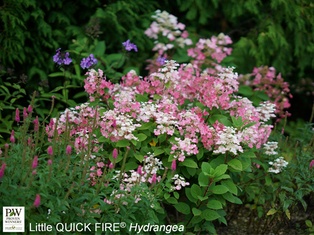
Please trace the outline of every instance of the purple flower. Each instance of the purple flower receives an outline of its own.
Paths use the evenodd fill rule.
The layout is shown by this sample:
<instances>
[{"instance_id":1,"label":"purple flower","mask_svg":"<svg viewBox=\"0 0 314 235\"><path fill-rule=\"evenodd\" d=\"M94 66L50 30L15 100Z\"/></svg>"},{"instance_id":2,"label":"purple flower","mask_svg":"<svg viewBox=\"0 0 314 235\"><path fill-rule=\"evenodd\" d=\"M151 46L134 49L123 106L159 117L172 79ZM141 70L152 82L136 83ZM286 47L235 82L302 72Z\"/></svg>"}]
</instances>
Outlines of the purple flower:
<instances>
[{"instance_id":1,"label":"purple flower","mask_svg":"<svg viewBox=\"0 0 314 235\"><path fill-rule=\"evenodd\" d=\"M130 42L130 40L129 39L121 44L124 46L125 50L130 51L133 49L133 50L137 52L138 50L136 45Z\"/></svg>"},{"instance_id":2,"label":"purple flower","mask_svg":"<svg viewBox=\"0 0 314 235\"><path fill-rule=\"evenodd\" d=\"M61 48L60 48L56 50L56 54L53 57L53 61L59 65L69 65L72 61L71 57L70 59L69 56L69 52L63 53L61 53Z\"/></svg>"},{"instance_id":3,"label":"purple flower","mask_svg":"<svg viewBox=\"0 0 314 235\"><path fill-rule=\"evenodd\" d=\"M164 65L165 64L166 58L165 57L159 56L156 61L161 65Z\"/></svg>"},{"instance_id":4,"label":"purple flower","mask_svg":"<svg viewBox=\"0 0 314 235\"><path fill-rule=\"evenodd\" d=\"M86 68L87 69L91 67L93 65L97 64L98 61L97 60L92 53L91 55L90 53L89 57L85 58L83 58L80 64L80 66L84 69Z\"/></svg>"}]
</instances>

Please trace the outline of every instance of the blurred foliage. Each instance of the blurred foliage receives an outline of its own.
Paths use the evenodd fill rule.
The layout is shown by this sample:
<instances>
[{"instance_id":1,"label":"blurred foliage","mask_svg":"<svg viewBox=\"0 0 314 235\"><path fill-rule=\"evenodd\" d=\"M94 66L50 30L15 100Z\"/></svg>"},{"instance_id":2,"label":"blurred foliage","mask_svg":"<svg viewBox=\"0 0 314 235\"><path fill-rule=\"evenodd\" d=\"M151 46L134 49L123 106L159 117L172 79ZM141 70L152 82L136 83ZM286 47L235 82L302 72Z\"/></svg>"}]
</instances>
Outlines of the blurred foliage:
<instances>
[{"instance_id":1,"label":"blurred foliage","mask_svg":"<svg viewBox=\"0 0 314 235\"><path fill-rule=\"evenodd\" d=\"M231 0L225 1L213 0L209 1L205 0L177 0L178 7L187 20L193 22L192 28L201 35L210 33L220 31L230 36L235 42L233 55L237 58L237 61L240 72L250 69L254 66L268 65L274 67L285 76L292 74L302 77L310 70L314 68L314 57L307 56L314 52L314 5L312 1L308 0L297 1L293 0L270 0L266 1L256 0Z\"/></svg>"}]
</instances>

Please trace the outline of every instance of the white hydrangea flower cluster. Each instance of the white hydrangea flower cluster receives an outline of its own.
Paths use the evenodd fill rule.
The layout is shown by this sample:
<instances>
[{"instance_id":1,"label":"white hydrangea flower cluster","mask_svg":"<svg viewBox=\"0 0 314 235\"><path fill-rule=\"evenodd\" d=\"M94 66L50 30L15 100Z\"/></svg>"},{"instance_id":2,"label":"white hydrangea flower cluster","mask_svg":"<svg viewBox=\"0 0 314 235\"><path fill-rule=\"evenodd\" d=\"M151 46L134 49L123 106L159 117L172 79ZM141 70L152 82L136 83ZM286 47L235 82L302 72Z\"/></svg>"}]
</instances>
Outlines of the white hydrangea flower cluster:
<instances>
[{"instance_id":1,"label":"white hydrangea flower cluster","mask_svg":"<svg viewBox=\"0 0 314 235\"><path fill-rule=\"evenodd\" d=\"M136 121L140 122L141 121L145 122L149 122L150 120L156 112L157 109L156 104L151 103L147 102L141 102L141 107L139 113L140 114L136 117Z\"/></svg>"},{"instance_id":2,"label":"white hydrangea flower cluster","mask_svg":"<svg viewBox=\"0 0 314 235\"><path fill-rule=\"evenodd\" d=\"M228 89L231 91L237 91L238 89L239 82L238 81L238 73L232 71L236 68L234 67L229 67L227 68L222 68L222 72L218 74L218 78L223 81L224 81L224 89Z\"/></svg>"},{"instance_id":3,"label":"white hydrangea flower cluster","mask_svg":"<svg viewBox=\"0 0 314 235\"><path fill-rule=\"evenodd\" d=\"M269 163L271 166L268 171L269 172L277 174L281 172L288 164L288 162L284 160L283 156L278 158L273 161L275 162L269 162Z\"/></svg>"},{"instance_id":4,"label":"white hydrangea flower cluster","mask_svg":"<svg viewBox=\"0 0 314 235\"><path fill-rule=\"evenodd\" d=\"M223 130L222 131L218 131L218 141L217 139L216 144L219 147L212 152L219 154L218 153L224 154L228 151L231 152L236 155L239 152L243 152L243 150L240 144L242 137L241 139L241 134L236 132L236 129L232 127L225 126Z\"/></svg>"},{"instance_id":5,"label":"white hydrangea flower cluster","mask_svg":"<svg viewBox=\"0 0 314 235\"><path fill-rule=\"evenodd\" d=\"M272 118L272 117L276 117L275 113L276 107L276 105L268 101L264 101L266 102L261 103L259 107L257 107L257 111L258 111L260 115L260 119L265 122L266 122Z\"/></svg>"},{"instance_id":6,"label":"white hydrangea flower cluster","mask_svg":"<svg viewBox=\"0 0 314 235\"><path fill-rule=\"evenodd\" d=\"M119 128L115 128L110 134L110 135L114 136L118 139L123 139L131 140L133 139L138 141L138 138L131 133L136 129L136 128L142 126L139 124L133 123L133 119L130 115L126 114L118 114L114 111L112 110L108 110L110 111L105 112L102 117L105 120L110 120L110 118L115 117L115 125L119 126Z\"/></svg>"},{"instance_id":7,"label":"white hydrangea flower cluster","mask_svg":"<svg viewBox=\"0 0 314 235\"><path fill-rule=\"evenodd\" d=\"M144 161L143 172L145 172L151 175L153 174L157 174L158 170L162 170L164 169L163 164L160 159L154 157L154 155L149 152L148 155L149 156L144 157Z\"/></svg>"},{"instance_id":8,"label":"white hydrangea flower cluster","mask_svg":"<svg viewBox=\"0 0 314 235\"><path fill-rule=\"evenodd\" d=\"M175 190L181 190L181 188L186 186L190 185L190 183L185 181L185 179L181 176L180 176L177 174L175 174L172 178L174 181L174 185L172 189Z\"/></svg>"},{"instance_id":9,"label":"white hydrangea flower cluster","mask_svg":"<svg viewBox=\"0 0 314 235\"><path fill-rule=\"evenodd\" d=\"M183 48L184 46L192 44L192 40L188 38L188 32L184 31L185 25L179 22L175 16L168 13L169 12L157 10L154 16L152 16L155 20L145 32L146 35L150 38L156 39L155 44L154 51L163 50L161 51L166 51L174 47L174 44L171 42L175 42L178 46ZM169 43L166 44L158 41L159 34L161 35L169 40Z\"/></svg>"},{"instance_id":10,"label":"white hydrangea flower cluster","mask_svg":"<svg viewBox=\"0 0 314 235\"><path fill-rule=\"evenodd\" d=\"M271 142L269 141L263 145L263 149L265 150L265 154L268 155L275 155L279 153L275 151L278 147L278 142Z\"/></svg>"}]
</instances>

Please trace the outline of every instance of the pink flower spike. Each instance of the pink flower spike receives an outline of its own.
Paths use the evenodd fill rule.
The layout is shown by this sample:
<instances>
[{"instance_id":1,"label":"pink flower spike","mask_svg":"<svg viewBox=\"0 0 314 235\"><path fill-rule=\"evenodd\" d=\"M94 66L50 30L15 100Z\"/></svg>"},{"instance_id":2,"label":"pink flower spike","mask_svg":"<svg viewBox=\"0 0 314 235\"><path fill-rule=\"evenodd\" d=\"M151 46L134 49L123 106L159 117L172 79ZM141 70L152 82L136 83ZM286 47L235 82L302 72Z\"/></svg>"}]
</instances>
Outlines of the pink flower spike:
<instances>
[{"instance_id":1,"label":"pink flower spike","mask_svg":"<svg viewBox=\"0 0 314 235\"><path fill-rule=\"evenodd\" d=\"M6 163L3 163L0 169L0 180L4 175L5 170L6 166Z\"/></svg>"},{"instance_id":2,"label":"pink flower spike","mask_svg":"<svg viewBox=\"0 0 314 235\"><path fill-rule=\"evenodd\" d=\"M38 156L35 156L33 160L32 166L32 170L33 169L37 168L38 164Z\"/></svg>"},{"instance_id":3,"label":"pink flower spike","mask_svg":"<svg viewBox=\"0 0 314 235\"><path fill-rule=\"evenodd\" d=\"M47 149L47 153L52 156L53 154L53 150L52 146L49 146Z\"/></svg>"},{"instance_id":4,"label":"pink flower spike","mask_svg":"<svg viewBox=\"0 0 314 235\"><path fill-rule=\"evenodd\" d=\"M109 169L113 169L114 168L114 164L111 162L110 161L109 168Z\"/></svg>"},{"instance_id":5,"label":"pink flower spike","mask_svg":"<svg viewBox=\"0 0 314 235\"><path fill-rule=\"evenodd\" d=\"M41 199L40 200L40 195L38 194L37 193L33 204L35 207L39 207Z\"/></svg>"},{"instance_id":6,"label":"pink flower spike","mask_svg":"<svg viewBox=\"0 0 314 235\"><path fill-rule=\"evenodd\" d=\"M47 163L48 165L52 165L52 160L50 158Z\"/></svg>"},{"instance_id":7,"label":"pink flower spike","mask_svg":"<svg viewBox=\"0 0 314 235\"><path fill-rule=\"evenodd\" d=\"M69 145L67 145L66 150L66 154L69 155L70 155L72 151L72 147Z\"/></svg>"},{"instance_id":8,"label":"pink flower spike","mask_svg":"<svg viewBox=\"0 0 314 235\"><path fill-rule=\"evenodd\" d=\"M310 162L309 167L310 169L314 167L314 159Z\"/></svg>"},{"instance_id":9,"label":"pink flower spike","mask_svg":"<svg viewBox=\"0 0 314 235\"><path fill-rule=\"evenodd\" d=\"M39 128L39 122L38 117L37 115L33 122L34 126L34 131L37 132L38 132Z\"/></svg>"},{"instance_id":10,"label":"pink flower spike","mask_svg":"<svg viewBox=\"0 0 314 235\"><path fill-rule=\"evenodd\" d=\"M137 169L137 173L140 175L142 175L143 174L142 167L140 164Z\"/></svg>"},{"instance_id":11,"label":"pink flower spike","mask_svg":"<svg viewBox=\"0 0 314 235\"><path fill-rule=\"evenodd\" d=\"M29 113L32 113L33 109L33 108L30 104L27 109L28 114Z\"/></svg>"},{"instance_id":12,"label":"pink flower spike","mask_svg":"<svg viewBox=\"0 0 314 235\"><path fill-rule=\"evenodd\" d=\"M25 121L28 116L27 110L25 106L23 109L23 120Z\"/></svg>"},{"instance_id":13,"label":"pink flower spike","mask_svg":"<svg viewBox=\"0 0 314 235\"><path fill-rule=\"evenodd\" d=\"M175 171L177 166L176 165L176 161L175 158L172 162L171 166L171 170L174 171Z\"/></svg>"},{"instance_id":14,"label":"pink flower spike","mask_svg":"<svg viewBox=\"0 0 314 235\"><path fill-rule=\"evenodd\" d=\"M20 113L18 108L16 108L15 116L15 120L16 122L20 122Z\"/></svg>"},{"instance_id":15,"label":"pink flower spike","mask_svg":"<svg viewBox=\"0 0 314 235\"><path fill-rule=\"evenodd\" d=\"M112 154L112 155L114 159L116 159L118 155L118 151L115 147Z\"/></svg>"},{"instance_id":16,"label":"pink flower spike","mask_svg":"<svg viewBox=\"0 0 314 235\"><path fill-rule=\"evenodd\" d=\"M14 135L15 133L13 129L11 132L10 141L11 143L15 143L15 139Z\"/></svg>"},{"instance_id":17,"label":"pink flower spike","mask_svg":"<svg viewBox=\"0 0 314 235\"><path fill-rule=\"evenodd\" d=\"M153 174L151 181L151 184L155 184L157 180L157 178L156 174Z\"/></svg>"},{"instance_id":18,"label":"pink flower spike","mask_svg":"<svg viewBox=\"0 0 314 235\"><path fill-rule=\"evenodd\" d=\"M29 146L31 146L32 142L32 140L30 136L27 140L28 147Z\"/></svg>"}]
</instances>

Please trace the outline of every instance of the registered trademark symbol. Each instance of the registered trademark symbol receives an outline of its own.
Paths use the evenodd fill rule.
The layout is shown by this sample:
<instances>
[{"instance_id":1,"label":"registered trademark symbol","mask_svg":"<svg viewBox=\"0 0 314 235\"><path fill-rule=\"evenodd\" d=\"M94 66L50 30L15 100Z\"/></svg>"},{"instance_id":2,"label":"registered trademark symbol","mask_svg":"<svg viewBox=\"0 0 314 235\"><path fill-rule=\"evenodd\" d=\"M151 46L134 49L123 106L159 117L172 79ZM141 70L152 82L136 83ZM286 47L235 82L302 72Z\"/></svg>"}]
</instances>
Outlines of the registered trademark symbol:
<instances>
[{"instance_id":1,"label":"registered trademark symbol","mask_svg":"<svg viewBox=\"0 0 314 235\"><path fill-rule=\"evenodd\" d=\"M126 227L126 223L125 222L121 222L120 224L120 228L125 228Z\"/></svg>"}]
</instances>

